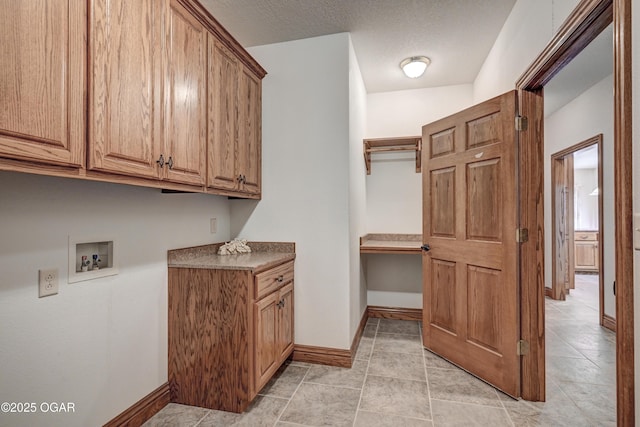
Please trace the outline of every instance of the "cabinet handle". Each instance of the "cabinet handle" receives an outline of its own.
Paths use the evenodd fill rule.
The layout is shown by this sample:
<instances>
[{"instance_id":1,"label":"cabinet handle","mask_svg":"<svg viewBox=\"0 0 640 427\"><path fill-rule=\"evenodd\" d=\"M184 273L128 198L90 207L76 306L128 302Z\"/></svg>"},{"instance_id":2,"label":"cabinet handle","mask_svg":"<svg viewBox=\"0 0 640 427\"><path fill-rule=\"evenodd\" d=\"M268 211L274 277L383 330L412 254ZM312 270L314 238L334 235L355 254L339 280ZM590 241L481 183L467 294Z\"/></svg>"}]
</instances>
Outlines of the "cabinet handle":
<instances>
[{"instance_id":1,"label":"cabinet handle","mask_svg":"<svg viewBox=\"0 0 640 427\"><path fill-rule=\"evenodd\" d=\"M281 275L277 277L276 281L280 283L282 283L284 281L284 277L285 276Z\"/></svg>"},{"instance_id":2,"label":"cabinet handle","mask_svg":"<svg viewBox=\"0 0 640 427\"><path fill-rule=\"evenodd\" d=\"M240 174L237 179L239 183L242 183L243 181L243 175Z\"/></svg>"},{"instance_id":3,"label":"cabinet handle","mask_svg":"<svg viewBox=\"0 0 640 427\"><path fill-rule=\"evenodd\" d=\"M282 299L277 303L277 305L279 308L283 308L285 305L285 301L286 300Z\"/></svg>"},{"instance_id":4,"label":"cabinet handle","mask_svg":"<svg viewBox=\"0 0 640 427\"><path fill-rule=\"evenodd\" d=\"M174 163L171 156L170 156L167 162L167 164L170 170L174 167L173 166Z\"/></svg>"},{"instance_id":5,"label":"cabinet handle","mask_svg":"<svg viewBox=\"0 0 640 427\"><path fill-rule=\"evenodd\" d=\"M160 167L161 168L163 168L165 161L163 155L161 154L159 158L156 162Z\"/></svg>"}]
</instances>

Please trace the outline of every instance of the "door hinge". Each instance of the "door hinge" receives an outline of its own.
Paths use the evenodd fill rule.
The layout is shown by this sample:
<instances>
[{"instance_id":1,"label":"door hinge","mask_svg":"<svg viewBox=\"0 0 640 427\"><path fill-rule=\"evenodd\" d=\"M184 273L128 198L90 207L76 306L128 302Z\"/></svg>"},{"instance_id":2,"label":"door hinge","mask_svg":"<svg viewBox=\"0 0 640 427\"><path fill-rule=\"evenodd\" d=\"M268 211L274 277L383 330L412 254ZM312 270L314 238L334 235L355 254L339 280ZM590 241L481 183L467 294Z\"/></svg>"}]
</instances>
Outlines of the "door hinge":
<instances>
[{"instance_id":1,"label":"door hinge","mask_svg":"<svg viewBox=\"0 0 640 427\"><path fill-rule=\"evenodd\" d=\"M515 127L516 131L526 131L528 128L528 120L526 116L516 116L515 119Z\"/></svg>"},{"instance_id":2,"label":"door hinge","mask_svg":"<svg viewBox=\"0 0 640 427\"><path fill-rule=\"evenodd\" d=\"M517 343L517 355L520 356L527 355L529 352L529 345L528 341L523 340L519 340Z\"/></svg>"},{"instance_id":3,"label":"door hinge","mask_svg":"<svg viewBox=\"0 0 640 427\"><path fill-rule=\"evenodd\" d=\"M516 242L519 243L523 243L528 241L528 229L526 228L520 228L516 229Z\"/></svg>"}]
</instances>

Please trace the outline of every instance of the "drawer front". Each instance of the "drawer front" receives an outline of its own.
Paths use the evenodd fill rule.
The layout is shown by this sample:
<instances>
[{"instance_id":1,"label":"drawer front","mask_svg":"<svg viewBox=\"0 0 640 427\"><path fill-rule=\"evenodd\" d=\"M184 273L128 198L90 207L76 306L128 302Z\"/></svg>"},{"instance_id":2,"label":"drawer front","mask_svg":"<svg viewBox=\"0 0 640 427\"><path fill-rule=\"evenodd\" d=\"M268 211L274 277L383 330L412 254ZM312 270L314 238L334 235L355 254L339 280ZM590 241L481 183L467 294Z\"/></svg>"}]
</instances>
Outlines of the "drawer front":
<instances>
[{"instance_id":1,"label":"drawer front","mask_svg":"<svg viewBox=\"0 0 640 427\"><path fill-rule=\"evenodd\" d=\"M258 300L293 280L294 276L294 262L291 261L261 273L255 275L255 299Z\"/></svg>"},{"instance_id":2,"label":"drawer front","mask_svg":"<svg viewBox=\"0 0 640 427\"><path fill-rule=\"evenodd\" d=\"M586 232L576 231L575 234L575 241L597 241L598 239L598 232L584 231Z\"/></svg>"}]
</instances>

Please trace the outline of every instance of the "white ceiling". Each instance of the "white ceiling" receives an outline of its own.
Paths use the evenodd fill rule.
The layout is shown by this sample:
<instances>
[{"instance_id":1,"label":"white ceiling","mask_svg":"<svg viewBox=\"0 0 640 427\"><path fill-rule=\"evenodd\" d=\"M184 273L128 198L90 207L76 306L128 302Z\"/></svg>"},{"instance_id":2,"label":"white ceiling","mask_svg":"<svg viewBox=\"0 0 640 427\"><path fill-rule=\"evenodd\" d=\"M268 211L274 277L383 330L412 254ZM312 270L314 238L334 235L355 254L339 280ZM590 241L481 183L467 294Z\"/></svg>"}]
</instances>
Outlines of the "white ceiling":
<instances>
[{"instance_id":1,"label":"white ceiling","mask_svg":"<svg viewBox=\"0 0 640 427\"><path fill-rule=\"evenodd\" d=\"M474 83L473 82L513 6L516 0L201 0L201 2L222 25L245 47L275 43L349 31L368 93ZM403 58L424 54L431 59L431 64L424 76L417 79L409 79L402 74L398 64Z\"/></svg>"}]
</instances>

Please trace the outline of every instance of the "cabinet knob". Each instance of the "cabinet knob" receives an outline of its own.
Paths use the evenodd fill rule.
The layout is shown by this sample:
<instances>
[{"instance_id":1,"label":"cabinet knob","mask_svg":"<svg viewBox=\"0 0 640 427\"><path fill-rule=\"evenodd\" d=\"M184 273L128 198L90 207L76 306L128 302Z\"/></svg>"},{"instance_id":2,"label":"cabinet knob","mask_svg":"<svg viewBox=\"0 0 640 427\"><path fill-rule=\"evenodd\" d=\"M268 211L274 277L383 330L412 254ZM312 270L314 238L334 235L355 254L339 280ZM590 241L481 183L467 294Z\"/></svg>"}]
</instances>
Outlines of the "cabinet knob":
<instances>
[{"instance_id":1,"label":"cabinet knob","mask_svg":"<svg viewBox=\"0 0 640 427\"><path fill-rule=\"evenodd\" d=\"M159 158L156 162L160 167L161 168L163 168L165 161L163 155L161 154Z\"/></svg>"},{"instance_id":2,"label":"cabinet knob","mask_svg":"<svg viewBox=\"0 0 640 427\"><path fill-rule=\"evenodd\" d=\"M167 162L167 164L170 170L171 168L172 170L174 162L173 161L171 156L170 156Z\"/></svg>"},{"instance_id":3,"label":"cabinet knob","mask_svg":"<svg viewBox=\"0 0 640 427\"><path fill-rule=\"evenodd\" d=\"M277 305L279 308L283 308L285 305L285 301L286 300L282 299L277 303Z\"/></svg>"},{"instance_id":4,"label":"cabinet knob","mask_svg":"<svg viewBox=\"0 0 640 427\"><path fill-rule=\"evenodd\" d=\"M285 276L281 275L277 277L276 281L280 283L284 281L284 277Z\"/></svg>"}]
</instances>

